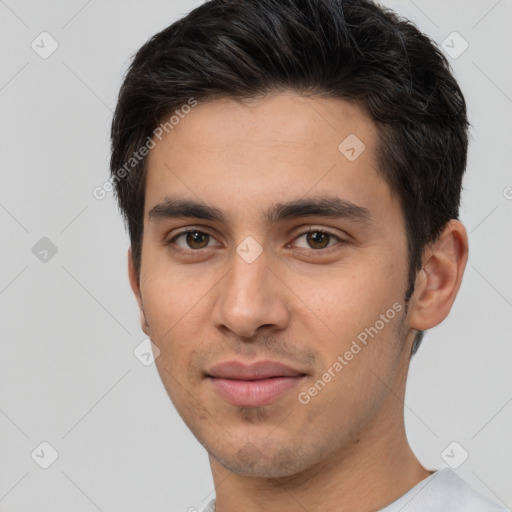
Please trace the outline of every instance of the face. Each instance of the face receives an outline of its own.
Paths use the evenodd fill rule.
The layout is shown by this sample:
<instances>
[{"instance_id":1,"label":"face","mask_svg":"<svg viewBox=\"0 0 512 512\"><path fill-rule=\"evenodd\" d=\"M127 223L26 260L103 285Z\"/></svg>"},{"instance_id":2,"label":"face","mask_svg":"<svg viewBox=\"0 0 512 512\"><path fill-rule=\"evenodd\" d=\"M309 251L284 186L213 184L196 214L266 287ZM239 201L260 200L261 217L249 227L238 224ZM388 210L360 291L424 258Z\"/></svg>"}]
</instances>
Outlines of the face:
<instances>
[{"instance_id":1,"label":"face","mask_svg":"<svg viewBox=\"0 0 512 512\"><path fill-rule=\"evenodd\" d=\"M140 282L133 286L143 313L143 327L160 351L156 364L162 380L179 414L216 463L242 475L275 477L293 475L351 450L360 440L388 432L384 426L397 416L388 393L404 380L413 332L409 330L403 299L407 286L407 254L404 221L399 203L377 171L377 131L370 119L355 105L338 99L304 98L290 91L243 102L225 98L198 105L151 150L148 159Z\"/></svg>"}]
</instances>

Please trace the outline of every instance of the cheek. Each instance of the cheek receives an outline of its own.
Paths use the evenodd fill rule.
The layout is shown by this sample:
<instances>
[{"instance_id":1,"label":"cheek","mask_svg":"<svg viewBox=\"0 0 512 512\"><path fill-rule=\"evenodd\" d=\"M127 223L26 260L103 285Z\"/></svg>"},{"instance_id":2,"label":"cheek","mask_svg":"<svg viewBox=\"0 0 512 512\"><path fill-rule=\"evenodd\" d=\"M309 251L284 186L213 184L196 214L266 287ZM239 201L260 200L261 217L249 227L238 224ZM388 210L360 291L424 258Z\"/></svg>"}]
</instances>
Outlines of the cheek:
<instances>
[{"instance_id":1,"label":"cheek","mask_svg":"<svg viewBox=\"0 0 512 512\"><path fill-rule=\"evenodd\" d=\"M313 292L309 286L306 304L315 314L307 330L317 336L317 347L323 366L318 372L326 372L330 369L335 375L332 386L328 384L324 397L326 402L354 412L355 416L364 415L377 404L387 389L383 382L391 384L399 360L401 343L400 323L403 315L404 307L402 300L404 291L406 270L392 264L388 256L386 260L374 257L373 261L360 259L357 265L332 274L328 279L318 281Z\"/></svg>"},{"instance_id":2,"label":"cheek","mask_svg":"<svg viewBox=\"0 0 512 512\"><path fill-rule=\"evenodd\" d=\"M315 314L318 319L324 322L337 335L344 337L357 334L361 330L374 324L396 302L401 302L405 284L406 268L400 270L388 261L387 265L376 257L374 262L361 260L349 267L337 269L311 280L295 280L298 285L295 289L300 297L304 297L304 302Z\"/></svg>"},{"instance_id":3,"label":"cheek","mask_svg":"<svg viewBox=\"0 0 512 512\"><path fill-rule=\"evenodd\" d=\"M173 374L183 374L186 369L186 363L190 358L191 353L201 341L200 332L205 324L205 295L209 288L205 288L205 279L195 280L181 276L174 270L161 271L161 266L159 270L152 275L147 273L141 284L141 291L143 299L145 316L149 326L151 339L160 348L160 356L157 360L157 365Z\"/></svg>"},{"instance_id":4,"label":"cheek","mask_svg":"<svg viewBox=\"0 0 512 512\"><path fill-rule=\"evenodd\" d=\"M393 384L400 361L400 326L403 310L398 302L387 304L386 300L382 304L369 303L368 297L362 294L358 303L355 298L350 304L341 299L336 309L337 315L326 321L335 334L330 333L318 347L323 365L304 391L308 394L317 394L313 387L319 390L317 398L313 398L311 412L322 415L326 424L337 423L345 426L347 432L373 416L378 410ZM319 381L328 382L325 386Z\"/></svg>"},{"instance_id":5,"label":"cheek","mask_svg":"<svg viewBox=\"0 0 512 512\"><path fill-rule=\"evenodd\" d=\"M208 278L201 269L201 265L191 265L185 270L177 265L171 263L169 258L165 257L165 251L148 249L144 254L143 267L143 272L141 272L141 292L144 303L144 308L148 322L153 330L161 335L168 331L178 329L182 320L186 322L189 315L194 314L194 310L200 309L202 299L210 287Z\"/></svg>"},{"instance_id":6,"label":"cheek","mask_svg":"<svg viewBox=\"0 0 512 512\"><path fill-rule=\"evenodd\" d=\"M197 356L197 351L202 345L205 317L200 306L204 305L200 298L205 294L189 293L184 293L181 285L172 279L172 284L160 279L143 290L144 305L152 342L159 348L160 354L155 363L161 379L171 400L182 416L187 419L189 415L197 415L201 412L198 408L200 403L195 400L191 401L190 388L199 379L198 374L190 371L190 364Z\"/></svg>"}]
</instances>

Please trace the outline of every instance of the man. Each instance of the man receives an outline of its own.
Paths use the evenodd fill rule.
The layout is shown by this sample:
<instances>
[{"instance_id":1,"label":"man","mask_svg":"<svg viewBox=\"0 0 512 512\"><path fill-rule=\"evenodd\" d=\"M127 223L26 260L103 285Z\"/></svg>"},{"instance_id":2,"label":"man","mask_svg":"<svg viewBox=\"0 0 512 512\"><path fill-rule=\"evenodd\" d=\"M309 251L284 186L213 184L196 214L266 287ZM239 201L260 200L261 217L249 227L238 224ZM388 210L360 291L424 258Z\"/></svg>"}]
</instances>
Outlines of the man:
<instances>
[{"instance_id":1,"label":"man","mask_svg":"<svg viewBox=\"0 0 512 512\"><path fill-rule=\"evenodd\" d=\"M457 219L467 152L467 118L464 98L443 56L425 35L391 12L365 0L211 0L152 38L136 55L123 84L112 125L112 181L130 233L129 278L140 308L142 328L161 353L156 362L164 386L185 423L208 452L217 496L206 508L217 512L250 511L477 511L503 510L469 488L452 470L431 471L422 466L408 445L404 424L404 395L409 362L421 342L423 333L447 317L459 289L469 252L465 228Z\"/></svg>"}]
</instances>

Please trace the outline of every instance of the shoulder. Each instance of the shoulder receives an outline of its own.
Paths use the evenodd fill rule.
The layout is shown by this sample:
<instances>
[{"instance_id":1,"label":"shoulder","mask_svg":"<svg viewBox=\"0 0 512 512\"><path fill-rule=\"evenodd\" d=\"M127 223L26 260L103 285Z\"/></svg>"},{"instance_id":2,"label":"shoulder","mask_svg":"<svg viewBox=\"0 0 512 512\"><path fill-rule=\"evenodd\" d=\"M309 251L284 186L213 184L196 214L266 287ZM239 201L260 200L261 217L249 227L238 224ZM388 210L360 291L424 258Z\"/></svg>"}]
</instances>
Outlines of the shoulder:
<instances>
[{"instance_id":1,"label":"shoulder","mask_svg":"<svg viewBox=\"0 0 512 512\"><path fill-rule=\"evenodd\" d=\"M445 468L437 471L428 478L418 484L398 500L385 508L380 512L395 512L399 510L403 512L445 512L449 510L453 512L510 512L505 507L496 504L474 490L450 468Z\"/></svg>"},{"instance_id":2,"label":"shoulder","mask_svg":"<svg viewBox=\"0 0 512 512\"><path fill-rule=\"evenodd\" d=\"M203 512L215 512L215 499L212 499L202 511Z\"/></svg>"},{"instance_id":3,"label":"shoulder","mask_svg":"<svg viewBox=\"0 0 512 512\"><path fill-rule=\"evenodd\" d=\"M449 491L451 501L448 503L453 505L457 511L466 512L507 512L506 508L495 503L477 492L451 469L444 469L439 472L440 488Z\"/></svg>"}]
</instances>

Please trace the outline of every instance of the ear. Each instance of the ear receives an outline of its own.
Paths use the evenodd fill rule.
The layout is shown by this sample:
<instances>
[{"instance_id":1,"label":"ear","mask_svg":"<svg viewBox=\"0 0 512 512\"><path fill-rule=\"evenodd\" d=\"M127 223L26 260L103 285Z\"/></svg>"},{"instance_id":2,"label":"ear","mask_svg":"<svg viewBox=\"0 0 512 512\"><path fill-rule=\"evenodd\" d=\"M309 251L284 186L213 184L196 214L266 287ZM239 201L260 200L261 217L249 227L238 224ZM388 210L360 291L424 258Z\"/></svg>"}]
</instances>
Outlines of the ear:
<instances>
[{"instance_id":1,"label":"ear","mask_svg":"<svg viewBox=\"0 0 512 512\"><path fill-rule=\"evenodd\" d=\"M140 313L140 319L141 327L145 334L149 336L149 326L146 319L143 307L142 296L141 296L139 276L136 270L134 265L132 252L130 247L128 250L128 271L130 284L138 304Z\"/></svg>"},{"instance_id":2,"label":"ear","mask_svg":"<svg viewBox=\"0 0 512 512\"><path fill-rule=\"evenodd\" d=\"M423 267L416 277L415 290L411 299L410 316L410 326L417 330L426 330L439 324L445 319L451 309L461 284L468 257L468 243L466 230L461 222L457 220L450 220L438 240L424 251L423 260Z\"/></svg>"}]
</instances>

